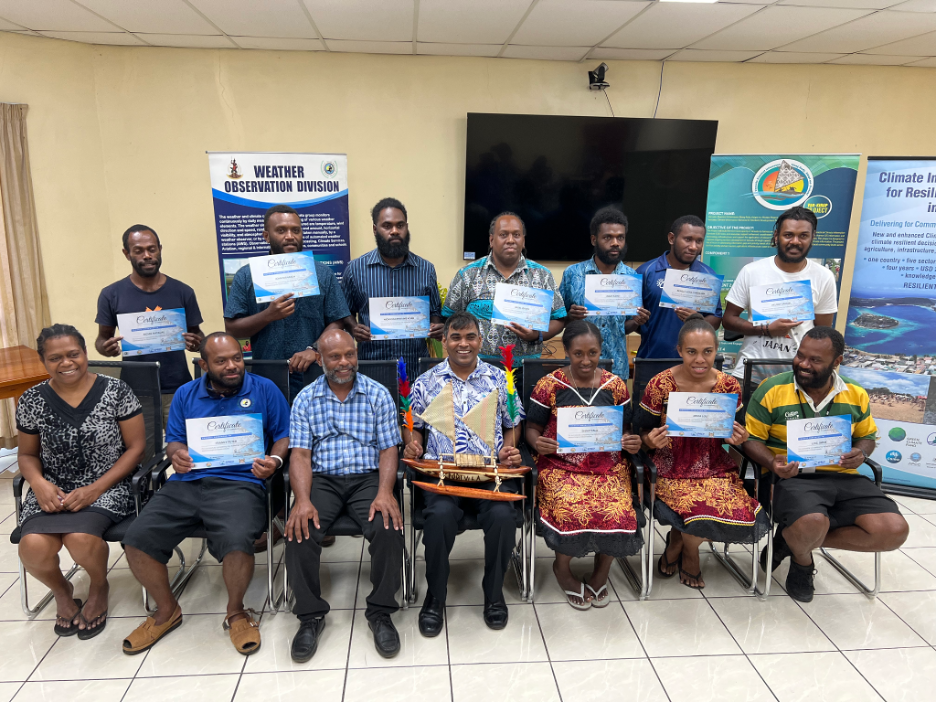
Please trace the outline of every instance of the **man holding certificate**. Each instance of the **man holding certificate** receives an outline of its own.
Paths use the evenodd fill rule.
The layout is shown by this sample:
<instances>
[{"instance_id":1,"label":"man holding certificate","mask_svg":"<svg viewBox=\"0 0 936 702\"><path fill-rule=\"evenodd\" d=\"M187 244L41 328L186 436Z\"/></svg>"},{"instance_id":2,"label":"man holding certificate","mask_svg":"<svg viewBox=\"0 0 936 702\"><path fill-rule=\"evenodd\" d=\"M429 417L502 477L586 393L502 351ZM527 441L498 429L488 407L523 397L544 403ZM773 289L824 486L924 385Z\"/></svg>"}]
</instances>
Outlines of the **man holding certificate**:
<instances>
[{"instance_id":1,"label":"man holding certificate","mask_svg":"<svg viewBox=\"0 0 936 702\"><path fill-rule=\"evenodd\" d=\"M590 222L591 240L595 253L590 259L570 266L564 272L559 290L566 307L569 321L588 318L602 331L604 353L613 360L612 372L625 381L629 376L629 363L626 336L648 321L649 313L642 305L642 277L622 262L626 252L627 217L615 207L604 207L596 213Z\"/></svg>"},{"instance_id":2,"label":"man holding certificate","mask_svg":"<svg viewBox=\"0 0 936 702\"><path fill-rule=\"evenodd\" d=\"M782 213L776 222L773 244L777 249L777 255L749 263L742 268L727 294L724 324L726 330L745 334L733 373L738 379L744 376L744 359L792 359L805 333L814 326L831 326L837 309L835 277L832 272L820 264L807 258L814 240L818 221L814 213L802 207L794 207ZM754 381L760 383L768 374L755 368ZM740 316L746 310L747 320Z\"/></svg>"},{"instance_id":3,"label":"man holding certificate","mask_svg":"<svg viewBox=\"0 0 936 702\"><path fill-rule=\"evenodd\" d=\"M144 652L182 623L182 611L171 590L166 565L175 547L201 525L206 529L209 554L221 562L228 595L227 614L223 624L236 650L246 656L260 649L259 625L245 608L243 599L254 572L254 542L267 526L265 480L284 464L289 444L289 407L280 390L269 380L246 372L239 341L227 333L217 332L206 337L202 345L200 363L205 375L180 387L172 403L166 435L166 454L175 472L153 496L128 531L123 542L131 571L155 601L158 610L124 640L123 651L130 655Z\"/></svg>"},{"instance_id":4,"label":"man holding certificate","mask_svg":"<svg viewBox=\"0 0 936 702\"><path fill-rule=\"evenodd\" d=\"M451 317L455 312L467 311L479 321L481 332L480 359L490 362L501 361L498 347L515 344L514 367L520 369L524 358L537 358L541 355L543 342L555 336L563 329L567 312L550 270L541 265L526 259L524 255L525 228L521 219L513 213L504 213L494 218L490 228L490 254L460 270L452 280L442 313L444 317ZM517 385L523 385L517 377Z\"/></svg>"},{"instance_id":5,"label":"man holding certificate","mask_svg":"<svg viewBox=\"0 0 936 702\"><path fill-rule=\"evenodd\" d=\"M784 589L798 601L809 602L813 599L815 566L811 551L820 547L869 552L896 550L906 539L909 529L895 502L883 494L874 483L857 471L874 448L877 431L866 390L837 374L845 348L844 337L832 328L819 326L807 331L792 362L792 370L773 376L762 383L752 397L745 418L750 437L744 446L751 458L780 477L774 491L774 517L779 526L774 540L773 571L790 555L791 561ZM766 569L766 549L760 564Z\"/></svg>"},{"instance_id":6,"label":"man holding certificate","mask_svg":"<svg viewBox=\"0 0 936 702\"><path fill-rule=\"evenodd\" d=\"M342 278L342 286L350 312L360 320L352 329L360 359L395 360L404 357L409 378L418 376L418 357L428 355L426 338L441 339L442 322L440 297L434 264L409 251L410 236L405 205L393 198L384 198L372 210L373 229L377 248L349 263Z\"/></svg>"},{"instance_id":7,"label":"man holding certificate","mask_svg":"<svg viewBox=\"0 0 936 702\"><path fill-rule=\"evenodd\" d=\"M312 346L326 328L350 328L353 323L337 279L329 267L319 262L306 260L312 253L303 251L303 232L299 216L293 208L285 205L277 205L268 209L264 216L264 238L270 245L270 257L263 257L278 265L259 267L275 274L262 277L257 264L243 266L235 275L230 288L224 313L226 331L237 338L250 338L253 358L260 360L289 360L291 393L294 398L302 389L302 374L318 357ZM277 297L267 302L268 295L260 294L268 290L268 280L273 282ZM284 292L289 286L291 280L294 288ZM280 275L275 275L279 267Z\"/></svg>"}]
</instances>

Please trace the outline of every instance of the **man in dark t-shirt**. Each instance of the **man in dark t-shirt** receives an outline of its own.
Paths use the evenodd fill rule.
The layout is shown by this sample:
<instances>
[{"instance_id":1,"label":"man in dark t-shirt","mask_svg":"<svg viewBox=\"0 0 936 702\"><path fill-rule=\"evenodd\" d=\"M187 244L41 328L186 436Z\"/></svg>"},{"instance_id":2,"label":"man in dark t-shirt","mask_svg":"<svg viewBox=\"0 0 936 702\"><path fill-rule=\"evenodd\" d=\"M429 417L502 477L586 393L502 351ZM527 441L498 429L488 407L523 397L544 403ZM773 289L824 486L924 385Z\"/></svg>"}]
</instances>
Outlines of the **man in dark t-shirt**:
<instances>
[{"instance_id":1,"label":"man in dark t-shirt","mask_svg":"<svg viewBox=\"0 0 936 702\"><path fill-rule=\"evenodd\" d=\"M187 331L183 334L187 351L198 351L203 337L200 326L203 321L193 288L160 272L162 247L158 236L152 228L144 225L134 225L125 231L122 238L124 255L133 268L130 275L104 288L99 295L96 322L100 327L95 343L96 351L107 357L121 356L121 336L116 336L118 314L136 313L184 308ZM192 379L184 350L135 356L133 360L160 363L160 381L162 396L163 427L165 428L171 399L176 389Z\"/></svg>"}]
</instances>

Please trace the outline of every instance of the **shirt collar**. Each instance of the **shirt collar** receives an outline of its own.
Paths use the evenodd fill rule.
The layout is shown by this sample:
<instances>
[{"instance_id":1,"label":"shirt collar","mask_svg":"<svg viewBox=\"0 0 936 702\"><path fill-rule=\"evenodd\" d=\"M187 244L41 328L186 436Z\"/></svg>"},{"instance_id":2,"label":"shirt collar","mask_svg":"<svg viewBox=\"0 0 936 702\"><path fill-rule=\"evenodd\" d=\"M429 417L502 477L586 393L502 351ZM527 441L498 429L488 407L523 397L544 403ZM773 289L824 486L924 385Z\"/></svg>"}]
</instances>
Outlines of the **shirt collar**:
<instances>
[{"instance_id":1,"label":"shirt collar","mask_svg":"<svg viewBox=\"0 0 936 702\"><path fill-rule=\"evenodd\" d=\"M336 401L341 402L330 387L324 374L314 381L312 396L316 398L334 399ZM355 380L345 402L356 394L366 394L363 385L366 382L359 371L355 375Z\"/></svg>"},{"instance_id":2,"label":"shirt collar","mask_svg":"<svg viewBox=\"0 0 936 702\"><path fill-rule=\"evenodd\" d=\"M208 388L209 379L206 373L203 373L197 393L198 399L213 400L217 400L226 399L232 397L241 397L249 393L252 388L252 382L251 373L245 372L244 380L238 392L233 395L227 396L223 396Z\"/></svg>"},{"instance_id":3,"label":"shirt collar","mask_svg":"<svg viewBox=\"0 0 936 702\"><path fill-rule=\"evenodd\" d=\"M668 258L668 251L655 260L653 270L659 271L663 271L672 267L669 263ZM688 269L695 272L698 272L703 270L700 258L697 256L690 265Z\"/></svg>"},{"instance_id":4,"label":"shirt collar","mask_svg":"<svg viewBox=\"0 0 936 702\"><path fill-rule=\"evenodd\" d=\"M527 268L527 261L524 255L521 254L516 267L511 274L511 276ZM498 271L493 261L492 254L489 253L485 258L483 268L489 268Z\"/></svg>"},{"instance_id":5,"label":"shirt collar","mask_svg":"<svg viewBox=\"0 0 936 702\"><path fill-rule=\"evenodd\" d=\"M436 374L453 380L458 380L464 382L461 378L457 376L451 368L447 357L443 362L439 364L433 369ZM469 376L468 381L472 380L473 378L490 375L493 367L478 357L478 363L475 369Z\"/></svg>"},{"instance_id":6,"label":"shirt collar","mask_svg":"<svg viewBox=\"0 0 936 702\"><path fill-rule=\"evenodd\" d=\"M594 259L594 255L584 262L584 274L594 273L600 274L602 273L599 269ZM612 274L614 275L625 274L631 270L623 261L619 261Z\"/></svg>"},{"instance_id":7,"label":"shirt collar","mask_svg":"<svg viewBox=\"0 0 936 702\"><path fill-rule=\"evenodd\" d=\"M376 248L364 255L366 265L381 265L392 270L383 259L379 252ZM397 268L404 266L415 266L417 265L412 251L408 251L406 258L404 260Z\"/></svg>"},{"instance_id":8,"label":"shirt collar","mask_svg":"<svg viewBox=\"0 0 936 702\"><path fill-rule=\"evenodd\" d=\"M847 386L837 372L833 371L833 383L830 391L824 399L816 405L810 396L798 383L794 373L793 378L793 382L796 389L806 400L812 410L816 413L820 411L829 404L838 394L847 390Z\"/></svg>"}]
</instances>

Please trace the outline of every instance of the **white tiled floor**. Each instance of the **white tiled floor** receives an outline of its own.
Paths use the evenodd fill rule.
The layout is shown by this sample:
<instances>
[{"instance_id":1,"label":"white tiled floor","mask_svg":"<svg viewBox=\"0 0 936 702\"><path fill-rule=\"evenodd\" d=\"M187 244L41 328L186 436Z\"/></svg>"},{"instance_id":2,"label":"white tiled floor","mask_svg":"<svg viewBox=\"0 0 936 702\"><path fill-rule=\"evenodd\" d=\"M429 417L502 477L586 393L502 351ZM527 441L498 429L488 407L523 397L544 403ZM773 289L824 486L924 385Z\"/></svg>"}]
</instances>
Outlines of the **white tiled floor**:
<instances>
[{"instance_id":1,"label":"white tiled floor","mask_svg":"<svg viewBox=\"0 0 936 702\"><path fill-rule=\"evenodd\" d=\"M112 549L110 618L106 632L94 640L60 639L52 633L53 606L29 622L20 609L16 552L3 535L13 528L10 473L0 483L0 701L138 702L152 700L252 701L306 698L322 702L387 700L460 702L514 700L581 702L616 700L689 702L767 700L800 701L930 700L936 684L936 502L898 498L912 526L907 546L883 558L884 587L876 601L866 599L819 557L816 598L804 606L784 595L785 564L779 571L767 602L746 595L710 554L702 557L706 588L700 592L681 586L677 579L657 580L650 601L637 602L616 563L612 571L612 603L606 608L578 612L567 605L551 571L551 553L538 541L536 604L522 604L511 573L505 585L511 620L502 632L489 631L482 622L482 545L477 532L459 536L453 560L445 631L435 639L423 639L417 629L418 606L393 615L403 643L401 655L388 661L377 656L363 613L370 563L363 540L344 537L323 553L323 591L333 606L316 656L306 664L293 664L288 651L297 623L292 614L262 614L262 650L247 659L237 654L220 626L226 600L219 566L210 559L194 576L181 599L186 623L148 653L129 658L120 651L120 641L143 617L139 589L118 547ZM265 568L258 567L245 604L261 611L265 602ZM842 553L842 560L864 577L870 577L871 555ZM425 590L423 561L417 560L420 600ZM87 581L81 572L75 579L78 597L86 593ZM576 561L575 572L588 573L590 562ZM33 580L31 593L43 594Z\"/></svg>"}]
</instances>

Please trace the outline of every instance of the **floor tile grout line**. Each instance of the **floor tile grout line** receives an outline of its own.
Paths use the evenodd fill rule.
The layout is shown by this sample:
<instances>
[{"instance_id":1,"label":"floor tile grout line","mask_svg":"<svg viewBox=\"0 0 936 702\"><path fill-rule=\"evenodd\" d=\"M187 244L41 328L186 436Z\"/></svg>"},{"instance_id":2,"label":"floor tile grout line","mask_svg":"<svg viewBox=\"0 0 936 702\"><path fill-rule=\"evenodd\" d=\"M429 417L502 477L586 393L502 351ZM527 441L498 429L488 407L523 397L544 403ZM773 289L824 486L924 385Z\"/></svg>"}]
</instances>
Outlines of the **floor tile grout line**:
<instances>
[{"instance_id":1,"label":"floor tile grout line","mask_svg":"<svg viewBox=\"0 0 936 702\"><path fill-rule=\"evenodd\" d=\"M908 622L900 615L885 601L878 596L874 599L877 600L889 611L893 614L922 640L923 640L926 645L932 645L930 641L928 640L921 634ZM885 594L894 594L892 593L882 593Z\"/></svg>"},{"instance_id":2,"label":"floor tile grout line","mask_svg":"<svg viewBox=\"0 0 936 702\"><path fill-rule=\"evenodd\" d=\"M538 629L544 646L544 650L547 656L547 660L559 698L559 702L562 702L562 691L561 691L553 664L548 644L545 638L539 617L539 613L534 602L533 611L537 624Z\"/></svg>"},{"instance_id":3,"label":"floor tile grout line","mask_svg":"<svg viewBox=\"0 0 936 702\"><path fill-rule=\"evenodd\" d=\"M649 662L656 678L668 701L672 702L671 698L652 660L629 615L623 601L618 594L619 599L618 603L620 606L644 654L645 659ZM617 595L616 587L612 585ZM637 600L638 605L641 600Z\"/></svg>"},{"instance_id":4,"label":"floor tile grout line","mask_svg":"<svg viewBox=\"0 0 936 702\"><path fill-rule=\"evenodd\" d=\"M344 702L347 689L348 679L351 670L350 663L351 652L353 645L354 627L356 618L354 614L357 609L357 605L360 588L360 581L363 570L363 542L362 542L360 559L358 562L358 569L357 576L355 580L355 593L353 603L353 610L351 618L348 647L345 665L345 672L342 690L341 700Z\"/></svg>"}]
</instances>

